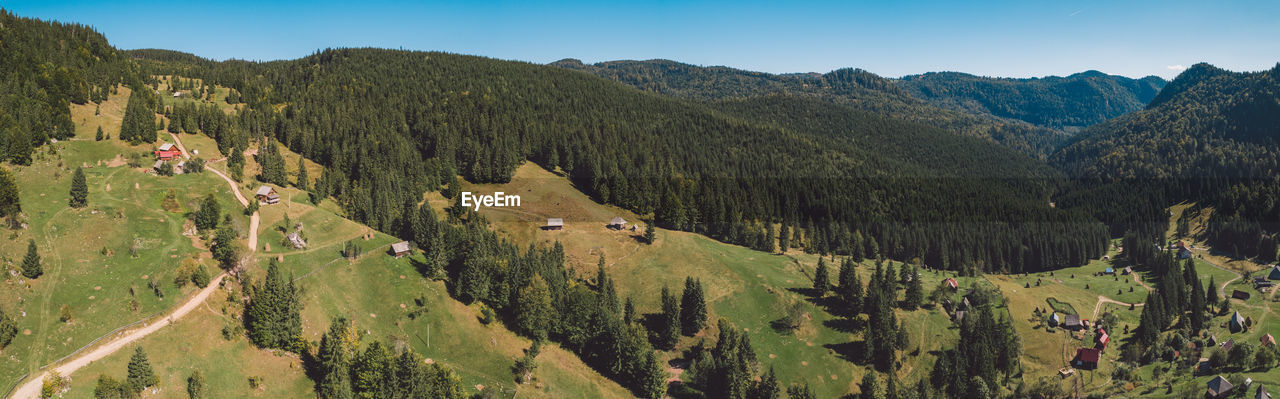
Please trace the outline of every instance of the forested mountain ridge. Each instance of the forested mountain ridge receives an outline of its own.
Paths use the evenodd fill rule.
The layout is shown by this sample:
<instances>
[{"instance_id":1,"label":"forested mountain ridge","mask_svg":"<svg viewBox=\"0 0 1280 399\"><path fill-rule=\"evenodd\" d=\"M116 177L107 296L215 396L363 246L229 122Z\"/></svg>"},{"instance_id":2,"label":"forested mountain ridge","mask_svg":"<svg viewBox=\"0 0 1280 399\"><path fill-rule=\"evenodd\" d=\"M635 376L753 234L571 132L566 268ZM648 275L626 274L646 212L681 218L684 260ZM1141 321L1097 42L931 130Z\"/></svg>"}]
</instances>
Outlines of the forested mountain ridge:
<instances>
[{"instance_id":1,"label":"forested mountain ridge","mask_svg":"<svg viewBox=\"0 0 1280 399\"><path fill-rule=\"evenodd\" d=\"M8 160L17 164L29 164L32 149L54 139L66 139L75 134L69 108L70 104L84 104L90 101L101 101L118 83L137 81L136 66L120 55L100 33L85 25L51 22L16 16L7 10L0 9L0 160Z\"/></svg>"},{"instance_id":2,"label":"forested mountain ridge","mask_svg":"<svg viewBox=\"0 0 1280 399\"><path fill-rule=\"evenodd\" d=\"M1056 174L1026 157L971 138L962 146L974 153L1012 161L1004 171L966 164L974 159L937 153L931 166L890 160L854 146L833 145L828 133L809 125L775 123L739 116L708 104L648 93L605 79L560 68L453 54L370 49L327 50L298 60L263 63L149 62L145 53L132 53L154 73L193 76L236 89L250 106L240 118L249 137L270 137L328 167L315 188L320 195L337 197L354 219L387 231L399 223L402 205L460 175L473 182L505 182L519 163L530 159L549 169L562 169L580 188L600 201L654 216L658 225L763 249L771 248L774 222L827 231L832 237L822 251L847 252L854 234L876 240L887 256L928 257L947 267L961 267L981 258L990 270L1049 267L1076 263L1103 250L1104 235L1098 224L1046 206L1043 187L976 184L949 176L1042 177ZM887 153L908 154L921 143L892 142L886 139L921 126L895 122L868 131L863 139L899 148ZM1034 221L1068 221L1075 227L1032 233ZM814 104L785 101L763 104L771 108L810 107ZM857 123L885 118L859 114L848 119ZM972 229L960 227L966 223L995 223ZM226 147L244 145L219 137ZM929 223L951 224L948 228L929 227ZM919 134L939 136L941 131L929 130ZM1009 238L982 239L987 233Z\"/></svg>"},{"instance_id":3,"label":"forested mountain ridge","mask_svg":"<svg viewBox=\"0 0 1280 399\"><path fill-rule=\"evenodd\" d=\"M1040 126L1061 129L1078 129L1144 108L1166 84L1163 79L1153 76L1137 79L1105 74L1097 71L1088 71L1064 77L1054 76L1024 79L983 77L957 72L936 72L906 76L897 81L898 85L913 96L947 108L1020 120Z\"/></svg>"},{"instance_id":4,"label":"forested mountain ridge","mask_svg":"<svg viewBox=\"0 0 1280 399\"><path fill-rule=\"evenodd\" d=\"M1123 212L1131 215L1095 216L1114 224L1116 218L1160 224L1168 221L1160 208L1187 200L1216 208L1204 238L1242 257L1259 256L1261 261L1271 261L1276 255L1275 234L1280 232L1280 194L1277 190L1277 172L1280 168L1280 77L1280 64L1270 70L1255 72L1228 72L1203 63L1182 72L1146 109L1090 127L1049 159L1052 163L1078 182L1058 203L1063 206Z\"/></svg>"},{"instance_id":5,"label":"forested mountain ridge","mask_svg":"<svg viewBox=\"0 0 1280 399\"><path fill-rule=\"evenodd\" d=\"M587 65L576 59L564 59L549 65L577 70L620 82L646 91L701 101L744 98L772 94L784 94L816 98L881 115L934 127L962 135L988 139L1032 156L1045 156L1070 136L1064 132L1033 125L1020 121L944 108L914 97L894 81L860 69L845 68L823 74L811 73L778 75L740 70L726 67L703 67L666 60L632 61L613 61Z\"/></svg>"}]
</instances>

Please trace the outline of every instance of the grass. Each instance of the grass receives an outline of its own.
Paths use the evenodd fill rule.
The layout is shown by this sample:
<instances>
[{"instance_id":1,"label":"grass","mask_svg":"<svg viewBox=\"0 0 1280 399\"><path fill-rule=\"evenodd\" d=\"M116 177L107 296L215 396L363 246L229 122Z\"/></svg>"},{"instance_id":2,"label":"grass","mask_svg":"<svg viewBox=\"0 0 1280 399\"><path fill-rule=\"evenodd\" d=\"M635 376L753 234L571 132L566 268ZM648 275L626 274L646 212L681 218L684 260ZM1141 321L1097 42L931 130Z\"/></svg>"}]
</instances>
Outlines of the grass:
<instances>
[{"instance_id":1,"label":"grass","mask_svg":"<svg viewBox=\"0 0 1280 399\"><path fill-rule=\"evenodd\" d=\"M18 319L20 333L4 352L4 360L0 362L0 379L8 383L70 353L110 331L173 306L192 290L191 286L180 289L173 284L174 269L185 259L194 258L211 265L198 241L184 235L185 214L164 211L159 204L169 190L173 189L183 210L196 209L199 198L214 192L226 205L234 201L227 188L215 175L201 174L158 177L126 166L106 167L118 154L149 151L151 145L133 147L115 140L99 142L75 139L43 147L32 166L14 168L29 229L4 231L8 238L0 241L5 269L16 269L29 239L35 239L42 257L45 276L25 281L8 273L0 289L0 306ZM66 205L73 167L84 166L89 190L89 207L74 210ZM74 319L69 323L59 321L59 309L68 304ZM147 284L155 281L164 298L154 294ZM131 256L131 248L137 248L137 257Z\"/></svg>"},{"instance_id":2,"label":"grass","mask_svg":"<svg viewBox=\"0 0 1280 399\"><path fill-rule=\"evenodd\" d=\"M1079 314L1072 305L1068 303L1062 302L1053 297L1050 297L1045 299L1054 312L1056 312L1068 315L1079 315Z\"/></svg>"},{"instance_id":3,"label":"grass","mask_svg":"<svg viewBox=\"0 0 1280 399\"><path fill-rule=\"evenodd\" d=\"M284 253L282 267L294 275L303 293L304 338L316 344L333 319L341 315L353 320L367 343L371 338L411 349L456 371L461 377L468 393L477 393L477 386L516 387L509 368L531 342L508 331L498 321L491 325L480 324L478 307L463 305L448 296L444 283L421 278L409 258L395 259L380 251L396 239L379 233L370 240L358 240L367 253L354 263L340 258L338 251L345 240L313 239L311 250ZM209 378L209 391L244 397L297 397L314 395L312 381L307 379L296 356L255 349L242 336L226 343L219 332L224 325L237 323L232 317L239 312L238 304L226 302L226 295L216 295L205 307L175 328L163 330L139 342L151 355L152 363L163 377L162 386L166 396L179 396L187 374L198 368ZM629 393L584 365L577 357L553 345L544 345L534 383L518 386L520 397L588 397L618 398L629 397ZM70 397L89 395L96 374L123 375L130 351L121 351L78 374ZM289 211L308 221L307 230L323 225L358 234L365 228L328 211L296 203ZM418 298L426 298L426 312L414 319L408 318ZM266 377L266 388L254 391L246 383L251 376ZM267 260L261 258L249 273L260 275ZM283 205L262 208L282 216ZM260 253L260 258L280 255Z\"/></svg>"}]
</instances>

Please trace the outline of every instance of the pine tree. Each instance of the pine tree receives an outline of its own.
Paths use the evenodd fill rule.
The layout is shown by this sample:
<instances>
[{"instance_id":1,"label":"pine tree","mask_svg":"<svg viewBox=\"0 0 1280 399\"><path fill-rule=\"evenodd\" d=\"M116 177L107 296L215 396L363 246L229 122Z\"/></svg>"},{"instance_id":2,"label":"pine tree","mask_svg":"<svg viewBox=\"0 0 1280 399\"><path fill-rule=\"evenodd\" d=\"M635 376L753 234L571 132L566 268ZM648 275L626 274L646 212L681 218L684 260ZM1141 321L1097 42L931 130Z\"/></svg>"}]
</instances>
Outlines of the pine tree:
<instances>
[{"instance_id":1,"label":"pine tree","mask_svg":"<svg viewBox=\"0 0 1280 399\"><path fill-rule=\"evenodd\" d=\"M649 350L647 354L642 360L639 376L637 396L647 399L659 399L665 396L667 385L667 374L655 351Z\"/></svg>"},{"instance_id":2,"label":"pine tree","mask_svg":"<svg viewBox=\"0 0 1280 399\"><path fill-rule=\"evenodd\" d=\"M206 196L200 208L193 217L195 225L199 230L204 231L216 228L221 218L221 213L220 204L216 197L211 193Z\"/></svg>"},{"instance_id":3,"label":"pine tree","mask_svg":"<svg viewBox=\"0 0 1280 399\"><path fill-rule=\"evenodd\" d=\"M42 264L36 243L33 239L29 239L29 243L27 252L23 259L22 268L22 275L29 279L35 279L39 277L43 274Z\"/></svg>"},{"instance_id":4,"label":"pine tree","mask_svg":"<svg viewBox=\"0 0 1280 399\"><path fill-rule=\"evenodd\" d=\"M923 301L923 285L916 269L911 267L911 272L912 276L908 282L904 300L903 308L907 310L914 310L918 308ZM905 266L903 270L908 270Z\"/></svg>"},{"instance_id":5,"label":"pine tree","mask_svg":"<svg viewBox=\"0 0 1280 399\"><path fill-rule=\"evenodd\" d=\"M211 253L213 258L219 262L220 267L227 270L233 269L237 264L239 260L239 252L235 246L236 233L228 226L224 225L216 230L211 247Z\"/></svg>"},{"instance_id":6,"label":"pine tree","mask_svg":"<svg viewBox=\"0 0 1280 399\"><path fill-rule=\"evenodd\" d=\"M104 138L104 132L101 126L98 126L96 130L95 139L95 141L102 141Z\"/></svg>"},{"instance_id":7,"label":"pine tree","mask_svg":"<svg viewBox=\"0 0 1280 399\"><path fill-rule=\"evenodd\" d=\"M12 172L7 168L0 166L0 217L6 217L17 214L21 212L21 205L16 180ZM1 145L0 150L4 150ZM1 156L0 160L4 160Z\"/></svg>"},{"instance_id":8,"label":"pine tree","mask_svg":"<svg viewBox=\"0 0 1280 399\"><path fill-rule=\"evenodd\" d=\"M884 397L880 395L880 391L878 383L878 379L875 371L871 369L867 369L860 385L860 393L859 398L864 399L880 399Z\"/></svg>"},{"instance_id":9,"label":"pine tree","mask_svg":"<svg viewBox=\"0 0 1280 399\"><path fill-rule=\"evenodd\" d=\"M301 307L296 288L293 284L291 277L287 280L280 272L274 257L267 269L266 277L261 285L253 289L250 301L245 310L245 317L249 339L260 347L297 351L301 350L302 335L300 313Z\"/></svg>"},{"instance_id":10,"label":"pine tree","mask_svg":"<svg viewBox=\"0 0 1280 399\"><path fill-rule=\"evenodd\" d=\"M304 157L299 156L298 169L299 170L296 181L296 186L300 189L304 191L310 191L310 182Z\"/></svg>"},{"instance_id":11,"label":"pine tree","mask_svg":"<svg viewBox=\"0 0 1280 399\"><path fill-rule=\"evenodd\" d=\"M339 318L332 323L328 332L323 336L317 353L318 369L319 376L318 391L320 397L330 399L352 399L354 396L350 373L350 368L352 361L351 353L353 349L348 346L346 337L348 329L346 318Z\"/></svg>"},{"instance_id":12,"label":"pine tree","mask_svg":"<svg viewBox=\"0 0 1280 399\"><path fill-rule=\"evenodd\" d=\"M781 226L778 237L778 242L779 250L784 253L790 248L790 231L791 229L789 223L784 222Z\"/></svg>"},{"instance_id":13,"label":"pine tree","mask_svg":"<svg viewBox=\"0 0 1280 399\"><path fill-rule=\"evenodd\" d=\"M31 137L25 130L19 129L13 129L9 141L9 145L8 154L10 162L17 165L30 165L32 161L32 155L34 150Z\"/></svg>"},{"instance_id":14,"label":"pine tree","mask_svg":"<svg viewBox=\"0 0 1280 399\"><path fill-rule=\"evenodd\" d=\"M770 367L760 381L753 386L749 393L749 399L780 399L781 395L781 384L777 377L773 367Z\"/></svg>"},{"instance_id":15,"label":"pine tree","mask_svg":"<svg viewBox=\"0 0 1280 399\"><path fill-rule=\"evenodd\" d=\"M644 237L646 243L651 245L655 242L656 238L656 229L653 220L650 220L646 222L645 234Z\"/></svg>"},{"instance_id":16,"label":"pine tree","mask_svg":"<svg viewBox=\"0 0 1280 399\"><path fill-rule=\"evenodd\" d=\"M17 325L15 320L7 315L1 308L0 311L0 350L2 350L10 344L18 331Z\"/></svg>"},{"instance_id":17,"label":"pine tree","mask_svg":"<svg viewBox=\"0 0 1280 399\"><path fill-rule=\"evenodd\" d=\"M702 285L700 281L695 280L691 277L687 277L681 303L681 325L682 333L687 336L693 336L704 328L708 317Z\"/></svg>"},{"instance_id":18,"label":"pine tree","mask_svg":"<svg viewBox=\"0 0 1280 399\"><path fill-rule=\"evenodd\" d=\"M194 370L187 380L187 391L189 399L201 399L205 398L205 389L206 381L203 373L198 370Z\"/></svg>"},{"instance_id":19,"label":"pine tree","mask_svg":"<svg viewBox=\"0 0 1280 399\"><path fill-rule=\"evenodd\" d=\"M134 392L140 392L147 387L154 386L159 383L159 379L154 373L147 356L142 347L137 347L128 364L128 376L125 384Z\"/></svg>"},{"instance_id":20,"label":"pine tree","mask_svg":"<svg viewBox=\"0 0 1280 399\"><path fill-rule=\"evenodd\" d=\"M72 179L70 193L69 205L74 208L82 208L87 206L87 202L88 190L85 176L82 168L77 167Z\"/></svg>"},{"instance_id":21,"label":"pine tree","mask_svg":"<svg viewBox=\"0 0 1280 399\"><path fill-rule=\"evenodd\" d=\"M1205 289L1204 297L1206 305L1212 307L1216 307L1218 304L1218 297L1217 293L1218 287L1213 276L1210 276L1209 284L1206 290Z\"/></svg>"},{"instance_id":22,"label":"pine tree","mask_svg":"<svg viewBox=\"0 0 1280 399\"><path fill-rule=\"evenodd\" d=\"M538 274L534 274L528 285L519 290L516 313L516 327L527 335L537 340L545 340L553 320L557 319L556 310L553 306L549 287L543 278Z\"/></svg>"},{"instance_id":23,"label":"pine tree","mask_svg":"<svg viewBox=\"0 0 1280 399\"><path fill-rule=\"evenodd\" d=\"M636 310L631 296L628 296L625 301L624 311L623 316L623 320L624 324L629 325L635 321L636 315Z\"/></svg>"},{"instance_id":24,"label":"pine tree","mask_svg":"<svg viewBox=\"0 0 1280 399\"><path fill-rule=\"evenodd\" d=\"M356 397L366 399L384 398L390 396L390 379L394 372L394 359L389 350L378 341L374 341L364 351L355 357L352 367L352 374L353 378L352 385Z\"/></svg>"},{"instance_id":25,"label":"pine tree","mask_svg":"<svg viewBox=\"0 0 1280 399\"><path fill-rule=\"evenodd\" d=\"M674 348L678 341L680 334L680 306L679 301L675 296L671 294L668 287L664 286L661 293L662 314L660 324L658 327L658 345L661 349L668 350Z\"/></svg>"},{"instance_id":26,"label":"pine tree","mask_svg":"<svg viewBox=\"0 0 1280 399\"><path fill-rule=\"evenodd\" d=\"M824 297L830 289L830 284L827 266L824 259L820 257L814 274L813 285L814 295L819 298Z\"/></svg>"}]
</instances>

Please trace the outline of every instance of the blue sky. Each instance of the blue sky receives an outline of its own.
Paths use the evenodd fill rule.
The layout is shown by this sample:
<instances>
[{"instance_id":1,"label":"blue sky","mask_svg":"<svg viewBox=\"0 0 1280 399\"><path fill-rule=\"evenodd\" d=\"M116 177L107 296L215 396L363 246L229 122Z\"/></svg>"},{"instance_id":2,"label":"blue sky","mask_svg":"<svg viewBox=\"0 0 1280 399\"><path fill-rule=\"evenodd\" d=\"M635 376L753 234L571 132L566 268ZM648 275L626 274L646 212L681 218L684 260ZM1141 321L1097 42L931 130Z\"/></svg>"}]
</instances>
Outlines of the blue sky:
<instances>
[{"instance_id":1,"label":"blue sky","mask_svg":"<svg viewBox=\"0 0 1280 399\"><path fill-rule=\"evenodd\" d=\"M215 2L83 1L44 1L8 0L0 4L18 15L88 24L102 31L117 48L163 48L190 52L207 58L266 60L298 58L327 47L378 47L444 51L542 63L573 57L589 63L609 60L664 58L701 65L720 65L765 72L824 72L843 67L857 67L890 77L934 71L961 71L980 75L1018 77L1065 75L1091 69L1133 77L1156 75L1171 79L1183 67L1204 61L1235 71L1269 69L1280 60L1280 1L1232 0L1210 1L967 1L707 2L692 1L610 2L505 2L483 1L415 2L285 2L228 0Z\"/></svg>"}]
</instances>

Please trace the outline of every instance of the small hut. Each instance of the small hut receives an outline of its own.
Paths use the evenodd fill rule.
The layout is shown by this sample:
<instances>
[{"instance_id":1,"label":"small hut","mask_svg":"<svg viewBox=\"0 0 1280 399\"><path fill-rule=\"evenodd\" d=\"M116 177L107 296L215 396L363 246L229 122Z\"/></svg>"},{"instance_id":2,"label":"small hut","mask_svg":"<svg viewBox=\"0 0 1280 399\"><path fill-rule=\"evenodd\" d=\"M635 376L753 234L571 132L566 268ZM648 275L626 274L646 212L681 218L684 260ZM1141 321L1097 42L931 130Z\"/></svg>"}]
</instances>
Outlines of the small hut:
<instances>
[{"instance_id":1,"label":"small hut","mask_svg":"<svg viewBox=\"0 0 1280 399\"><path fill-rule=\"evenodd\" d=\"M1232 390L1234 388L1232 384L1220 375L1207 382L1207 390L1205 396L1208 398L1217 399L1229 397Z\"/></svg>"},{"instance_id":2,"label":"small hut","mask_svg":"<svg viewBox=\"0 0 1280 399\"><path fill-rule=\"evenodd\" d=\"M400 258L409 254L410 250L410 246L408 241L401 241L391 245L391 251L392 255L396 258Z\"/></svg>"},{"instance_id":3,"label":"small hut","mask_svg":"<svg viewBox=\"0 0 1280 399\"><path fill-rule=\"evenodd\" d=\"M260 202L267 204L274 204L278 203L280 198L277 192L272 188L268 186L264 185L255 191L255 195L256 199Z\"/></svg>"},{"instance_id":4,"label":"small hut","mask_svg":"<svg viewBox=\"0 0 1280 399\"><path fill-rule=\"evenodd\" d=\"M617 230L621 230L625 229L627 222L621 217L615 217L609 222L608 227Z\"/></svg>"},{"instance_id":5,"label":"small hut","mask_svg":"<svg viewBox=\"0 0 1280 399\"><path fill-rule=\"evenodd\" d=\"M1245 321L1243 317L1238 311L1235 311L1231 317L1229 323L1229 327L1231 332L1235 333L1243 331L1245 326Z\"/></svg>"},{"instance_id":6,"label":"small hut","mask_svg":"<svg viewBox=\"0 0 1280 399\"><path fill-rule=\"evenodd\" d=\"M546 225L542 228L545 230L562 230L564 226L563 218L548 218Z\"/></svg>"}]
</instances>

